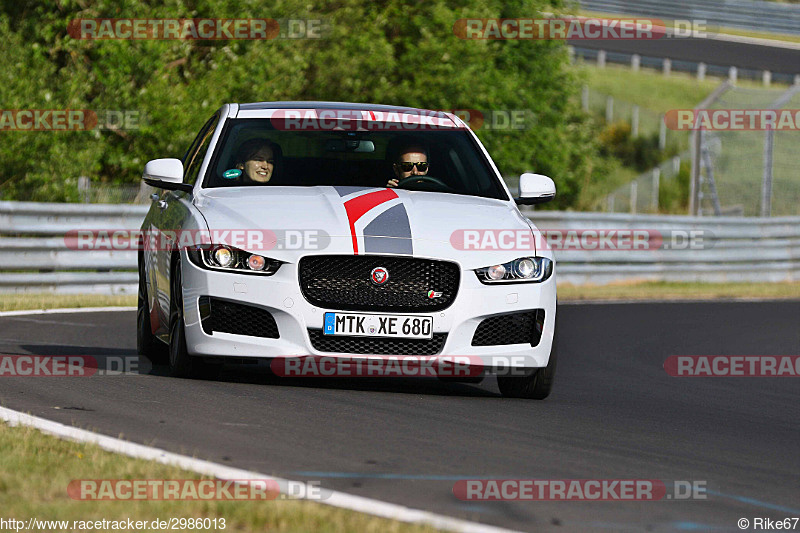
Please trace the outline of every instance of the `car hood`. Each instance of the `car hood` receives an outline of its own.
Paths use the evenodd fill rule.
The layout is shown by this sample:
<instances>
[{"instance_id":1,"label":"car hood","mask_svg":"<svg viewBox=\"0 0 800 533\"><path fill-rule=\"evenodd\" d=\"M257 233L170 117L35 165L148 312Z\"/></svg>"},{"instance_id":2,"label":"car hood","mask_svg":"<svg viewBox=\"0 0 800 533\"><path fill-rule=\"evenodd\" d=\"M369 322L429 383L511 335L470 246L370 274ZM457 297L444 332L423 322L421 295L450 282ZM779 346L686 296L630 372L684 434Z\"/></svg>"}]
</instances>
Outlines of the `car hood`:
<instances>
[{"instance_id":1,"label":"car hood","mask_svg":"<svg viewBox=\"0 0 800 533\"><path fill-rule=\"evenodd\" d=\"M266 256L293 263L304 255L329 254L391 254L454 260L466 268L474 268L511 260L519 256L533 255L533 251L471 249L465 250L462 244L464 230L512 230L520 234L530 234L531 226L512 204L500 200L441 193L378 188L321 186L313 187L275 187L204 188L195 197L195 204L205 218L212 233L256 231L264 236L265 243L260 249ZM260 251L258 247L250 246L245 238L239 247L252 252Z\"/></svg>"}]
</instances>

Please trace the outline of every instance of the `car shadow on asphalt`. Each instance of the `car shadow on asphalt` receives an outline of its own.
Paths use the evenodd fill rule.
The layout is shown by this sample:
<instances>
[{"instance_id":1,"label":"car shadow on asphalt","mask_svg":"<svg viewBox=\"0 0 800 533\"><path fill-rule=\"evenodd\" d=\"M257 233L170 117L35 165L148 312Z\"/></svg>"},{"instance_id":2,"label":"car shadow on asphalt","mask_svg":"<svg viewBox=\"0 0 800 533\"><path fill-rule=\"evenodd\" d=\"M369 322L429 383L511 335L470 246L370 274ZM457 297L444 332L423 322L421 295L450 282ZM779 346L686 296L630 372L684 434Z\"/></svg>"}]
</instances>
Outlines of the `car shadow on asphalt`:
<instances>
[{"instance_id":1,"label":"car shadow on asphalt","mask_svg":"<svg viewBox=\"0 0 800 533\"><path fill-rule=\"evenodd\" d=\"M247 384L269 386L396 393L401 394L420 394L436 396L484 397L500 397L493 377L487 377L480 383L446 382L434 377L282 377L274 374L268 363L261 361L256 364L225 364L218 375L199 379L206 382ZM152 361L130 349L71 345L25 344L19 346L13 355L33 355L41 357L84 357L82 364L102 375L117 376L136 374L169 377L169 367L161 361Z\"/></svg>"},{"instance_id":2,"label":"car shadow on asphalt","mask_svg":"<svg viewBox=\"0 0 800 533\"><path fill-rule=\"evenodd\" d=\"M487 397L499 397L499 393L487 388L494 378L485 378L481 384L442 381L434 377L415 378L411 377L284 377L274 375L268 363L260 362L256 364L225 364L219 374L211 378L204 378L205 381L287 387L398 393L402 394L420 394L442 396ZM167 365L152 364L151 375L168 376L169 372Z\"/></svg>"}]
</instances>

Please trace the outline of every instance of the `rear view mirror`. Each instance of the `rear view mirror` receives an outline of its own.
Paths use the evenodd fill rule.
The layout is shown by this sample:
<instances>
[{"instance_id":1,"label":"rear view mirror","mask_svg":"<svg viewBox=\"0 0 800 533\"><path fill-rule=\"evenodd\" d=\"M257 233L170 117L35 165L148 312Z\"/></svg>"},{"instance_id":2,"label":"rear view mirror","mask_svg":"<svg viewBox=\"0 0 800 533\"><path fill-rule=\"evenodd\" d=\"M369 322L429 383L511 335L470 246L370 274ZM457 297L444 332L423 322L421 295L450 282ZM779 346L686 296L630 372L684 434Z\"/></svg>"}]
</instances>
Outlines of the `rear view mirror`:
<instances>
[{"instance_id":1,"label":"rear view mirror","mask_svg":"<svg viewBox=\"0 0 800 533\"><path fill-rule=\"evenodd\" d=\"M371 153L375 151L375 147L372 141L353 139L330 139L326 141L325 148L326 152L344 152L367 153Z\"/></svg>"},{"instance_id":2,"label":"rear view mirror","mask_svg":"<svg viewBox=\"0 0 800 533\"><path fill-rule=\"evenodd\" d=\"M530 205L542 203L550 201L555 197L556 191L555 185L552 179L543 175L531 173L524 173L520 176L519 185L519 198L514 199L518 205Z\"/></svg>"},{"instance_id":3,"label":"rear view mirror","mask_svg":"<svg viewBox=\"0 0 800 533\"><path fill-rule=\"evenodd\" d=\"M142 178L147 184L157 188L172 190L178 190L186 192L191 192L194 187L190 184L183 183L183 175L184 171L182 162L179 159L169 158L150 160L145 166Z\"/></svg>"}]
</instances>

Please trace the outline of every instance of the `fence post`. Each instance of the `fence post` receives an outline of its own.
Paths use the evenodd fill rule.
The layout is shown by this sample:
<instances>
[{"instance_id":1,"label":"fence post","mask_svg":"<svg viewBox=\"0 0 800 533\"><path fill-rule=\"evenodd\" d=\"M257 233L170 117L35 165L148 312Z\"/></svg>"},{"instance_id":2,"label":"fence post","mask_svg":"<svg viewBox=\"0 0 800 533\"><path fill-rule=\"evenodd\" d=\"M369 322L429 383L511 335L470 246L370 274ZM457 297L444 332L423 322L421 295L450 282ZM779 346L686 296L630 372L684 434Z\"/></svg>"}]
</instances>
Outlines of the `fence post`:
<instances>
[{"instance_id":1,"label":"fence post","mask_svg":"<svg viewBox=\"0 0 800 533\"><path fill-rule=\"evenodd\" d=\"M638 182L635 180L631 182L630 197L630 211L633 215L637 212L638 190Z\"/></svg>"},{"instance_id":2,"label":"fence post","mask_svg":"<svg viewBox=\"0 0 800 533\"><path fill-rule=\"evenodd\" d=\"M641 56L637 54L633 54L631 57L631 69L635 72L640 70Z\"/></svg>"},{"instance_id":3,"label":"fence post","mask_svg":"<svg viewBox=\"0 0 800 533\"><path fill-rule=\"evenodd\" d=\"M588 85L583 85L582 89L581 98L582 107L583 111L588 112L589 110L589 89Z\"/></svg>"},{"instance_id":4,"label":"fence post","mask_svg":"<svg viewBox=\"0 0 800 533\"><path fill-rule=\"evenodd\" d=\"M612 96L608 96L606 102L606 122L610 124L613 120L614 100Z\"/></svg>"},{"instance_id":5,"label":"fence post","mask_svg":"<svg viewBox=\"0 0 800 533\"><path fill-rule=\"evenodd\" d=\"M736 67L732 66L729 69L728 79L731 84L735 84L737 82L738 70Z\"/></svg>"},{"instance_id":6,"label":"fence post","mask_svg":"<svg viewBox=\"0 0 800 533\"><path fill-rule=\"evenodd\" d=\"M659 134L658 145L660 150L664 150L666 146L666 139L667 129L666 127L665 116L661 113L659 123Z\"/></svg>"},{"instance_id":7,"label":"fence post","mask_svg":"<svg viewBox=\"0 0 800 533\"><path fill-rule=\"evenodd\" d=\"M655 167L652 172L652 182L653 192L651 200L652 201L651 206L653 212L658 213L659 203L660 174L660 167Z\"/></svg>"},{"instance_id":8,"label":"fence post","mask_svg":"<svg viewBox=\"0 0 800 533\"><path fill-rule=\"evenodd\" d=\"M671 72L671 59L667 58L666 57L663 61L663 72L664 76L669 76Z\"/></svg>"},{"instance_id":9,"label":"fence post","mask_svg":"<svg viewBox=\"0 0 800 533\"><path fill-rule=\"evenodd\" d=\"M773 150L774 130L768 126L765 132L763 164L763 172L761 192L760 216L765 217L771 216L772 177L773 165Z\"/></svg>"},{"instance_id":10,"label":"fence post","mask_svg":"<svg viewBox=\"0 0 800 533\"><path fill-rule=\"evenodd\" d=\"M600 68L604 68L606 64L606 51L604 50L600 50L598 51L597 60L597 66Z\"/></svg>"},{"instance_id":11,"label":"fence post","mask_svg":"<svg viewBox=\"0 0 800 533\"><path fill-rule=\"evenodd\" d=\"M615 206L615 194L611 193L607 198L607 211L610 212L614 212Z\"/></svg>"},{"instance_id":12,"label":"fence post","mask_svg":"<svg viewBox=\"0 0 800 533\"><path fill-rule=\"evenodd\" d=\"M800 74L796 74L794 77L793 84L796 85L800 85Z\"/></svg>"},{"instance_id":13,"label":"fence post","mask_svg":"<svg viewBox=\"0 0 800 533\"><path fill-rule=\"evenodd\" d=\"M78 178L77 186L79 194L82 199L83 203L89 203L89 195L90 183L89 178L85 176L82 176Z\"/></svg>"},{"instance_id":14,"label":"fence post","mask_svg":"<svg viewBox=\"0 0 800 533\"><path fill-rule=\"evenodd\" d=\"M633 138L638 137L639 133L639 106L634 104L632 108L631 127L631 134Z\"/></svg>"},{"instance_id":15,"label":"fence post","mask_svg":"<svg viewBox=\"0 0 800 533\"><path fill-rule=\"evenodd\" d=\"M680 171L680 168L681 160L680 156L675 156L672 158L673 168L673 174L677 175Z\"/></svg>"},{"instance_id":16,"label":"fence post","mask_svg":"<svg viewBox=\"0 0 800 533\"><path fill-rule=\"evenodd\" d=\"M764 70L762 73L762 81L764 86L770 86L771 84L771 72L768 70Z\"/></svg>"},{"instance_id":17,"label":"fence post","mask_svg":"<svg viewBox=\"0 0 800 533\"><path fill-rule=\"evenodd\" d=\"M697 75L697 80L699 81L703 81L705 80L706 72L706 64L702 62L700 62L699 64L698 62Z\"/></svg>"}]
</instances>

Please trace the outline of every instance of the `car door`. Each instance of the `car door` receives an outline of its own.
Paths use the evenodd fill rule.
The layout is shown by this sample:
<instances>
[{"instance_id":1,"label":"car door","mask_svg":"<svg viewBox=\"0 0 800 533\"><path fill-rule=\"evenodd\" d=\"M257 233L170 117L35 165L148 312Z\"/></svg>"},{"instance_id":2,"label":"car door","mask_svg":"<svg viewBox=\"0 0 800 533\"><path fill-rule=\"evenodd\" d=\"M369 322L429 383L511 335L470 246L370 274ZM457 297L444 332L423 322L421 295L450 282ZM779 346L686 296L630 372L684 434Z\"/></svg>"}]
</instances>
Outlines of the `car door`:
<instances>
[{"instance_id":1,"label":"car door","mask_svg":"<svg viewBox=\"0 0 800 533\"><path fill-rule=\"evenodd\" d=\"M187 219L193 194L180 191L158 190L158 196L153 197L154 205L151 209L153 213L151 230L158 236L158 244L151 254L152 268L151 284L158 311L158 327L154 327L154 333L167 341L168 331L170 292L170 272L173 250L177 250L175 238L183 228L183 222ZM220 116L217 112L203 126L183 158L184 172L184 183L195 184L206 153Z\"/></svg>"}]
</instances>

